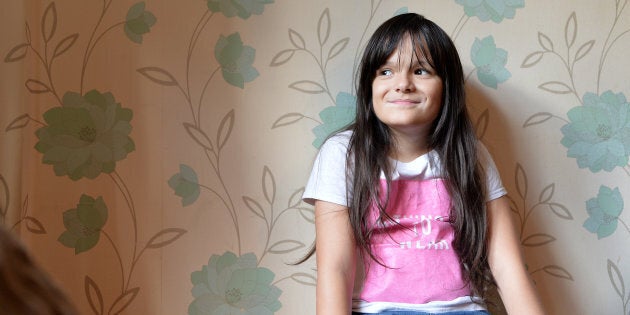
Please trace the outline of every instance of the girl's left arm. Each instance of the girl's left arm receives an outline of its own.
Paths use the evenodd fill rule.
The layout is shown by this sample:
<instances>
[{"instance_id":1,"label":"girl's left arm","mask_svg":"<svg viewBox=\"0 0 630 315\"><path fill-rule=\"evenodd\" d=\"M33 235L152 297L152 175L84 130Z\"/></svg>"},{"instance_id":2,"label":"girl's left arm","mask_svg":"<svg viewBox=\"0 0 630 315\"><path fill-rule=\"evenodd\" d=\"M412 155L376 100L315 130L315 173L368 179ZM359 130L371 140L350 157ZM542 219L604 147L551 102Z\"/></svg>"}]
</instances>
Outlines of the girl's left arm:
<instances>
[{"instance_id":1,"label":"girl's left arm","mask_svg":"<svg viewBox=\"0 0 630 315\"><path fill-rule=\"evenodd\" d=\"M488 258L490 267L498 286L498 290L508 314L512 315L517 314L545 314L542 304L526 269L524 259L514 224L507 197L504 196L487 202L489 229L489 237Z\"/></svg>"}]
</instances>

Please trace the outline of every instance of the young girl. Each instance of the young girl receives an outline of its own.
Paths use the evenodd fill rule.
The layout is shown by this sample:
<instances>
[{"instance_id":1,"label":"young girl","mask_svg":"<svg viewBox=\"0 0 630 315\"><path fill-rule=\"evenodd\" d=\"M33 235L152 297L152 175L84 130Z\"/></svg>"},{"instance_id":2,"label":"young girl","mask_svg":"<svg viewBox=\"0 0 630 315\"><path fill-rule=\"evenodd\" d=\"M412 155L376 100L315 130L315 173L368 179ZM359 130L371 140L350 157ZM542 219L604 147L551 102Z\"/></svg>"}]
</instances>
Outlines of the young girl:
<instances>
[{"instance_id":1,"label":"young girl","mask_svg":"<svg viewBox=\"0 0 630 315\"><path fill-rule=\"evenodd\" d=\"M368 42L360 64L357 93L357 110L355 122L345 130L328 139L319 152L303 197L305 201L315 205L317 264L317 315L351 314L488 314L483 304L488 288L497 285L504 304L510 314L542 314L543 310L525 268L500 177L489 154L476 138L466 109L463 70L455 46L445 32L434 23L417 14L404 14L391 18L379 27Z\"/></svg>"}]
</instances>

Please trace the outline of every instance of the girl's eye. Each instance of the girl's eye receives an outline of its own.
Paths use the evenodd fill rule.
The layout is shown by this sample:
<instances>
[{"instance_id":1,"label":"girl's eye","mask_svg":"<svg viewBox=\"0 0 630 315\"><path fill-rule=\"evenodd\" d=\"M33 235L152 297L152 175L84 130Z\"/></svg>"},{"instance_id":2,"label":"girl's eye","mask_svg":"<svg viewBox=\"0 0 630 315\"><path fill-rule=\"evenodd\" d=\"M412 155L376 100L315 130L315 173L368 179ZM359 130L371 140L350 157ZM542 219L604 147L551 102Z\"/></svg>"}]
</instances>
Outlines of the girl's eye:
<instances>
[{"instance_id":1,"label":"girl's eye","mask_svg":"<svg viewBox=\"0 0 630 315\"><path fill-rule=\"evenodd\" d=\"M414 72L414 74L419 75L428 75L431 73L428 70L424 69L416 69Z\"/></svg>"},{"instance_id":2,"label":"girl's eye","mask_svg":"<svg viewBox=\"0 0 630 315\"><path fill-rule=\"evenodd\" d=\"M388 76L392 75L392 71L388 69L384 69L379 71L379 74L384 76Z\"/></svg>"}]
</instances>

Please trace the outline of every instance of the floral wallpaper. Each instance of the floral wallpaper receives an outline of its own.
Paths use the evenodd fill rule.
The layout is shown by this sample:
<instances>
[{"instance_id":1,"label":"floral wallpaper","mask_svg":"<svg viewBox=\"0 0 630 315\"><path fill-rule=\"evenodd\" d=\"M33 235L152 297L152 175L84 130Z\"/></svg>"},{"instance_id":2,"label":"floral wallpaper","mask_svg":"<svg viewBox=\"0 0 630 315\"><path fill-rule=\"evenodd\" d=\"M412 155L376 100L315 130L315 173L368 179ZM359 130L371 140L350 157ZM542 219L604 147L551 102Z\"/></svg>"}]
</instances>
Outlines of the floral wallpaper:
<instances>
[{"instance_id":1,"label":"floral wallpaper","mask_svg":"<svg viewBox=\"0 0 630 315\"><path fill-rule=\"evenodd\" d=\"M630 0L539 1L527 0L379 1L197 0L183 2L161 1L96 0L92 1L28 1L8 3L1 14L0 77L0 220L23 239L37 260L65 290L83 314L313 314L316 276L314 259L295 265L314 242L314 211L300 199L315 154L327 136L351 122L355 111L354 80L358 59L369 36L380 23L395 14L418 11L443 27L456 43L464 66L469 104L477 132L494 157L508 191L528 267L550 314L630 314L630 219L626 205L630 199L630 87L626 78L630 64L625 53L630 47ZM499 300L491 310L503 314Z\"/></svg>"}]
</instances>

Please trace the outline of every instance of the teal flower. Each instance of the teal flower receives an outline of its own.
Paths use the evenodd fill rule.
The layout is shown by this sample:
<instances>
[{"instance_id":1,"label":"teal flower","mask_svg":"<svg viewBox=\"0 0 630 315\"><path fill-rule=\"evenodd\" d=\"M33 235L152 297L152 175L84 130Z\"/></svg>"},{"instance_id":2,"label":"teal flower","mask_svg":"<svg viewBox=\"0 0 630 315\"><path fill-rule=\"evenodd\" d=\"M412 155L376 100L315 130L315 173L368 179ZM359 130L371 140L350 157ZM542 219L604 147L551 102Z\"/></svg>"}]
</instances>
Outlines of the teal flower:
<instances>
[{"instance_id":1,"label":"teal flower","mask_svg":"<svg viewBox=\"0 0 630 315\"><path fill-rule=\"evenodd\" d=\"M618 218L623 209L624 205L622 197L618 188L613 190L605 186L600 186L599 192L596 198L592 198L586 202L587 210L589 217L584 223L583 225L589 232L597 234L599 240L600 239L612 235L617 228Z\"/></svg>"},{"instance_id":2,"label":"teal flower","mask_svg":"<svg viewBox=\"0 0 630 315\"><path fill-rule=\"evenodd\" d=\"M168 183L170 187L174 190L176 195L182 197L182 206L187 206L195 202L198 198L200 194L200 187L198 183L198 178L196 173L193 169L186 165L180 163L180 173L175 174L169 179Z\"/></svg>"},{"instance_id":3,"label":"teal flower","mask_svg":"<svg viewBox=\"0 0 630 315\"><path fill-rule=\"evenodd\" d=\"M496 47L494 40L492 36L488 36L481 40L476 38L471 49L471 58L477 70L477 76L480 82L485 85L496 89L498 84L506 81L511 75L509 71L505 68L507 61L507 52L503 49Z\"/></svg>"},{"instance_id":4,"label":"teal flower","mask_svg":"<svg viewBox=\"0 0 630 315\"><path fill-rule=\"evenodd\" d=\"M63 220L66 231L63 232L57 240L65 246L75 249L75 255L93 248L98 242L100 237L100 233L108 218L108 210L106 205L101 196L95 199L93 197L83 194L76 208L67 210L63 214Z\"/></svg>"},{"instance_id":5,"label":"teal flower","mask_svg":"<svg viewBox=\"0 0 630 315\"><path fill-rule=\"evenodd\" d=\"M214 254L210 259L208 265L204 265L200 271L196 271L191 274L191 279L193 286L192 293L195 299L189 306L188 315L272 315L282 307L278 299L281 294L281 290L271 284L275 274L268 269L257 267L257 257L252 253L245 254L239 257L229 251L220 256Z\"/></svg>"},{"instance_id":6,"label":"teal flower","mask_svg":"<svg viewBox=\"0 0 630 315\"><path fill-rule=\"evenodd\" d=\"M265 4L269 4L275 2L272 0L207 0L207 6L210 11L215 12L221 12L227 17L239 16L240 18L245 19L249 18L253 14L258 15L262 14Z\"/></svg>"},{"instance_id":7,"label":"teal flower","mask_svg":"<svg viewBox=\"0 0 630 315\"><path fill-rule=\"evenodd\" d=\"M515 17L516 8L524 8L524 0L455 0L455 2L463 6L466 15L470 17L476 16L483 22L490 20L496 23L500 22L505 18L511 19Z\"/></svg>"},{"instance_id":8,"label":"teal flower","mask_svg":"<svg viewBox=\"0 0 630 315\"><path fill-rule=\"evenodd\" d=\"M126 36L132 41L139 44L142 43L143 37L144 34L149 32L151 27L155 24L157 19L151 12L145 11L145 2L139 2L130 7L127 14L124 29Z\"/></svg>"},{"instance_id":9,"label":"teal flower","mask_svg":"<svg viewBox=\"0 0 630 315\"><path fill-rule=\"evenodd\" d=\"M244 83L254 80L259 74L257 70L252 65L255 58L255 50L249 46L244 46L238 33L234 33L227 37L221 36L215 46L215 56L221 67L223 78L230 84L244 89Z\"/></svg>"},{"instance_id":10,"label":"teal flower","mask_svg":"<svg viewBox=\"0 0 630 315\"><path fill-rule=\"evenodd\" d=\"M356 97L346 92L341 92L337 94L335 106L328 107L321 111L319 115L323 122L322 124L313 128L313 132L317 138L313 142L313 146L319 148L330 135L353 122L356 112Z\"/></svg>"},{"instance_id":11,"label":"teal flower","mask_svg":"<svg viewBox=\"0 0 630 315\"><path fill-rule=\"evenodd\" d=\"M568 149L567 156L577 159L578 167L583 168L587 167L594 173L602 170L611 171L617 166L622 167L628 164L630 153L630 105L622 93L615 94L609 90L599 96L593 93L586 93L583 98L583 105L572 108L567 114L570 122L562 127L561 130L564 136L561 142Z\"/></svg>"},{"instance_id":12,"label":"teal flower","mask_svg":"<svg viewBox=\"0 0 630 315\"><path fill-rule=\"evenodd\" d=\"M67 92L62 99L62 106L53 108L45 112L43 116L47 125L37 130L36 135L39 140L35 146L36 150L44 154L42 159L43 163L52 165L57 176L67 176L74 181L84 177L92 179L103 173L110 173L115 170L116 162L123 159L135 149L135 144L129 136L131 128L132 110L123 108L116 101L111 93L103 93L93 90L83 96L73 92Z\"/></svg>"}]
</instances>

